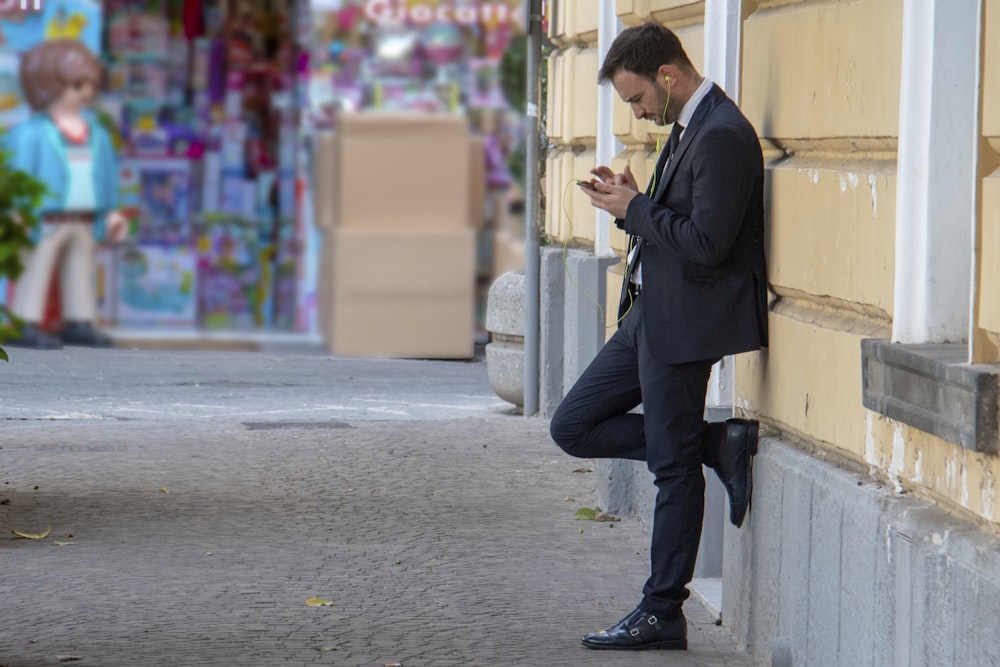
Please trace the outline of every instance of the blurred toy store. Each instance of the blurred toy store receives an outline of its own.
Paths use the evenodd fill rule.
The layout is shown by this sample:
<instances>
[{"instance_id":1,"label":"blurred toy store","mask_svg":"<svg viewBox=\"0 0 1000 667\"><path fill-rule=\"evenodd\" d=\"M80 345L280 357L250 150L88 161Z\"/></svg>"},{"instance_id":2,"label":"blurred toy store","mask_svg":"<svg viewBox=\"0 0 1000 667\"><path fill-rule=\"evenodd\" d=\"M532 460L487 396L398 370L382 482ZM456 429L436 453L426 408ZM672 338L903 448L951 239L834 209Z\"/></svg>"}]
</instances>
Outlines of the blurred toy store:
<instances>
[{"instance_id":1,"label":"blurred toy store","mask_svg":"<svg viewBox=\"0 0 1000 667\"><path fill-rule=\"evenodd\" d=\"M124 241L98 245L94 275L98 325L119 339L124 331L155 335L300 334L324 339L332 354L446 358L472 357L473 341L483 334L486 292L494 277L523 264L523 222L518 216L524 140L524 0L5 0L0 0L0 127L9 130L29 121L32 111L19 75L22 58L41 42L66 38L80 41L99 58L105 73L90 107L111 139L118 164L118 203L130 230ZM44 329L60 325L60 280L53 274L45 303ZM0 281L0 303L11 303L17 284Z\"/></svg>"}]
</instances>

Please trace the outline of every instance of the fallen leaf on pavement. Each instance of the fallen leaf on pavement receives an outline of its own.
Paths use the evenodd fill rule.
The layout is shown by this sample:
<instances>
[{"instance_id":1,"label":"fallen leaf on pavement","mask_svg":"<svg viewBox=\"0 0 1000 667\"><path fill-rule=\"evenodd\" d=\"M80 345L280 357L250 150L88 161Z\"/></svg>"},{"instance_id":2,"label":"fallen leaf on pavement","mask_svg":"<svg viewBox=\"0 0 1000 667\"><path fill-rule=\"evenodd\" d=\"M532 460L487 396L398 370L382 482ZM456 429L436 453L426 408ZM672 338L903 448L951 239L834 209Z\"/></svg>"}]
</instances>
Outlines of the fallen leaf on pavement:
<instances>
[{"instance_id":1,"label":"fallen leaf on pavement","mask_svg":"<svg viewBox=\"0 0 1000 667\"><path fill-rule=\"evenodd\" d=\"M311 597L306 600L307 606L313 607L332 606L334 602L317 597Z\"/></svg>"},{"instance_id":2,"label":"fallen leaf on pavement","mask_svg":"<svg viewBox=\"0 0 1000 667\"><path fill-rule=\"evenodd\" d=\"M598 522L618 522L622 520L618 517L603 511L599 508L579 508L575 514L575 520L588 520Z\"/></svg>"},{"instance_id":3,"label":"fallen leaf on pavement","mask_svg":"<svg viewBox=\"0 0 1000 667\"><path fill-rule=\"evenodd\" d=\"M584 468L578 468L574 470L573 469L573 473L592 473L593 471L592 469Z\"/></svg>"},{"instance_id":4,"label":"fallen leaf on pavement","mask_svg":"<svg viewBox=\"0 0 1000 667\"><path fill-rule=\"evenodd\" d=\"M79 661L82 660L82 656L72 655L60 655L56 656L58 661L61 662Z\"/></svg>"},{"instance_id":5,"label":"fallen leaf on pavement","mask_svg":"<svg viewBox=\"0 0 1000 667\"><path fill-rule=\"evenodd\" d=\"M35 540L39 540L44 539L50 534L51 530L51 525L45 531L38 533L27 533L16 531L12 531L13 534L21 538Z\"/></svg>"},{"instance_id":6,"label":"fallen leaf on pavement","mask_svg":"<svg viewBox=\"0 0 1000 667\"><path fill-rule=\"evenodd\" d=\"M160 493L169 494L169 490L165 487L160 487L158 490Z\"/></svg>"},{"instance_id":7,"label":"fallen leaf on pavement","mask_svg":"<svg viewBox=\"0 0 1000 667\"><path fill-rule=\"evenodd\" d=\"M53 544L60 547L73 545L75 544L74 542L60 541L54 541Z\"/></svg>"}]
</instances>

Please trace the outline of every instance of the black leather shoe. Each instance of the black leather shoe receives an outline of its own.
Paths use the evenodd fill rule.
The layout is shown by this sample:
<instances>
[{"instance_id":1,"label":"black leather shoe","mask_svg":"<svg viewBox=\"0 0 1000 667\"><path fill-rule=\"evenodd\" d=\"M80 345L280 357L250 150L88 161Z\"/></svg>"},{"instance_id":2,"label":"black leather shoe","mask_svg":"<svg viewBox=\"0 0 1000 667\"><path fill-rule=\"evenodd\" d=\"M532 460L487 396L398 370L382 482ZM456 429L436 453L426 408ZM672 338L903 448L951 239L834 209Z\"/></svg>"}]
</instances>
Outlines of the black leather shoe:
<instances>
[{"instance_id":1,"label":"black leather shoe","mask_svg":"<svg viewBox=\"0 0 1000 667\"><path fill-rule=\"evenodd\" d=\"M102 332L98 330L89 322L75 321L71 321L66 323L60 332L59 337L65 345L70 345L103 348L112 347L112 339Z\"/></svg>"},{"instance_id":2,"label":"black leather shoe","mask_svg":"<svg viewBox=\"0 0 1000 667\"><path fill-rule=\"evenodd\" d=\"M37 325L31 324L24 324L21 328L19 335L17 337L4 342L4 345L8 345L14 347L48 350L62 349L63 346L59 339L45 333L40 330Z\"/></svg>"},{"instance_id":3,"label":"black leather shoe","mask_svg":"<svg viewBox=\"0 0 1000 667\"><path fill-rule=\"evenodd\" d=\"M730 500L730 520L737 527L741 527L751 500L752 492L752 458L758 451L759 422L755 420L735 419L725 421L725 437L713 463L713 467L726 489Z\"/></svg>"},{"instance_id":4,"label":"black leather shoe","mask_svg":"<svg viewBox=\"0 0 1000 667\"><path fill-rule=\"evenodd\" d=\"M687 626L685 617L681 614L669 619L661 618L637 608L614 626L601 632L588 634L582 638L582 645L591 649L634 650L654 649L687 650Z\"/></svg>"}]
</instances>

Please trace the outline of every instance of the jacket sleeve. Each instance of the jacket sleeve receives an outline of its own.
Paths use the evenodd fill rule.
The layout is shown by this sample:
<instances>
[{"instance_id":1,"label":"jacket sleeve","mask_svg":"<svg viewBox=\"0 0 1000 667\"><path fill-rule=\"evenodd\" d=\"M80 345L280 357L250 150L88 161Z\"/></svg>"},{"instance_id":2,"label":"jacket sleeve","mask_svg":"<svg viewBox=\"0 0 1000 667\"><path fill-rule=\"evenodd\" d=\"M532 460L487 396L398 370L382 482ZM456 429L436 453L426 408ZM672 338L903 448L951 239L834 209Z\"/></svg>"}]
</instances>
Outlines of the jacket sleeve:
<instances>
[{"instance_id":1,"label":"jacket sleeve","mask_svg":"<svg viewBox=\"0 0 1000 667\"><path fill-rule=\"evenodd\" d=\"M626 232L639 235L648 242L665 247L681 258L695 263L712 266L719 264L727 257L739 232L762 168L756 137L750 138L745 129L733 124L701 128L697 138L689 147L678 166L685 174L675 174L673 178L687 177L691 179L691 216L684 215L643 195L635 196L629 205L622 227Z\"/></svg>"},{"instance_id":2,"label":"jacket sleeve","mask_svg":"<svg viewBox=\"0 0 1000 667\"><path fill-rule=\"evenodd\" d=\"M7 154L10 166L14 169L23 171L31 175L37 176L37 151L32 150L31 130L25 122L13 127L3 135L3 147Z\"/></svg>"},{"instance_id":3,"label":"jacket sleeve","mask_svg":"<svg viewBox=\"0 0 1000 667\"><path fill-rule=\"evenodd\" d=\"M11 169L24 172L33 177L40 180L39 154L37 149L38 141L37 132L33 133L28 120L15 126L3 135L3 148L6 153L6 162ZM34 244L40 241L43 232L40 218L38 222L30 232L29 237ZM51 194L45 194L41 205L34 210L35 215L40 217L43 208L51 208L55 202L45 200L52 199Z\"/></svg>"}]
</instances>

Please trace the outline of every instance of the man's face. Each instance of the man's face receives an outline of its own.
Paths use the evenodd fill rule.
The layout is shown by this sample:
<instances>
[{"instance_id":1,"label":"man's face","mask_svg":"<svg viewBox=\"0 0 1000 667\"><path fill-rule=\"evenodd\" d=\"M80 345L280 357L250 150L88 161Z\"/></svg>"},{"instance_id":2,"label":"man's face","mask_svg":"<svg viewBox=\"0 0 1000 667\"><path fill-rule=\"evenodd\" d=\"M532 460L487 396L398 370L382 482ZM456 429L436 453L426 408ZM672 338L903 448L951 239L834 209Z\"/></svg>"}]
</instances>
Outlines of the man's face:
<instances>
[{"instance_id":1,"label":"man's face","mask_svg":"<svg viewBox=\"0 0 1000 667\"><path fill-rule=\"evenodd\" d=\"M663 86L657 84L650 78L627 71L621 69L612 79L612 85L623 101L629 104L636 118L650 120L660 127L674 121L676 117L672 110L668 108L669 96L665 81Z\"/></svg>"}]
</instances>

